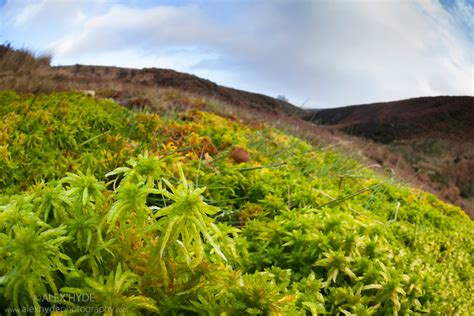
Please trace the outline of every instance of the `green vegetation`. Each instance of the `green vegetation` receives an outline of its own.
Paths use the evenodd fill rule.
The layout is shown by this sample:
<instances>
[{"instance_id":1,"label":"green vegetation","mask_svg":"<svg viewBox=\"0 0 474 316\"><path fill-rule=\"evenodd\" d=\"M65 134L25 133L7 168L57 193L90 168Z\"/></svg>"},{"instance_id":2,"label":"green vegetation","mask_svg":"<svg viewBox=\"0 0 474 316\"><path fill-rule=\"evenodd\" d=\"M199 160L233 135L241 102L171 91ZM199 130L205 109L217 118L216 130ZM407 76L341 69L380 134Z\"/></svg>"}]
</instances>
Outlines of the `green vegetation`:
<instances>
[{"instance_id":1,"label":"green vegetation","mask_svg":"<svg viewBox=\"0 0 474 316\"><path fill-rule=\"evenodd\" d=\"M0 309L2 314L33 310L38 315L53 310L68 310L67 314L262 315L310 315L334 313L369 315L424 313L429 314L472 314L473 288L474 225L460 209L442 202L430 194L406 187L366 169L356 161L329 150L317 149L302 141L267 127L253 128L215 115L194 110L160 117L156 114L129 111L109 100L101 100L70 93L41 96L19 96L11 92L0 92L0 99ZM251 160L237 164L230 156L236 146L249 152Z\"/></svg>"}]
</instances>

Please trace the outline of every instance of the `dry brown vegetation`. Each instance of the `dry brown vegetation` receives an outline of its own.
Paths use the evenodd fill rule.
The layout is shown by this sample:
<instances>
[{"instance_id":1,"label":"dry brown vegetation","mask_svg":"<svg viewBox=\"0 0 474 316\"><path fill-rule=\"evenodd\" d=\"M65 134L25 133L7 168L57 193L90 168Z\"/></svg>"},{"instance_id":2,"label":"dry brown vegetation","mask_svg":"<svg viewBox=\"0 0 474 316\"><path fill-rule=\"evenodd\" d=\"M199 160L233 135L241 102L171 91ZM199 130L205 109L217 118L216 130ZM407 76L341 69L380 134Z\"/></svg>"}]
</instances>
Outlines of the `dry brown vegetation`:
<instances>
[{"instance_id":1,"label":"dry brown vegetation","mask_svg":"<svg viewBox=\"0 0 474 316\"><path fill-rule=\"evenodd\" d=\"M49 80L45 80L49 76L51 56L45 55L36 56L24 49L16 50L12 48L10 44L0 45L0 87L3 89L12 89L21 92L29 92L52 91L56 88L48 85L50 85Z\"/></svg>"}]
</instances>

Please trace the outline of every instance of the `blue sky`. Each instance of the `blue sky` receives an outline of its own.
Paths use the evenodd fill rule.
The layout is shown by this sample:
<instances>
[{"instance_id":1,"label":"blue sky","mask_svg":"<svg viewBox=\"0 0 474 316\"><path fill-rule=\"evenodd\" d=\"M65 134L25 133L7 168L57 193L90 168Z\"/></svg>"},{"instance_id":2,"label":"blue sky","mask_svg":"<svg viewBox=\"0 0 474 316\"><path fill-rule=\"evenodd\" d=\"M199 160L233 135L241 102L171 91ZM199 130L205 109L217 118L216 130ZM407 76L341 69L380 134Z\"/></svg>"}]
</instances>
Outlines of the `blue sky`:
<instances>
[{"instance_id":1,"label":"blue sky","mask_svg":"<svg viewBox=\"0 0 474 316\"><path fill-rule=\"evenodd\" d=\"M474 0L409 1L375 0L292 1L288 0L154 1L60 0L0 0L0 42L10 42L15 46L53 54L53 64L94 64L141 68L146 67L169 68L198 75L223 85L274 96L284 95L297 106L309 97L306 107L321 108L393 100L426 95L474 95Z\"/></svg>"}]
</instances>

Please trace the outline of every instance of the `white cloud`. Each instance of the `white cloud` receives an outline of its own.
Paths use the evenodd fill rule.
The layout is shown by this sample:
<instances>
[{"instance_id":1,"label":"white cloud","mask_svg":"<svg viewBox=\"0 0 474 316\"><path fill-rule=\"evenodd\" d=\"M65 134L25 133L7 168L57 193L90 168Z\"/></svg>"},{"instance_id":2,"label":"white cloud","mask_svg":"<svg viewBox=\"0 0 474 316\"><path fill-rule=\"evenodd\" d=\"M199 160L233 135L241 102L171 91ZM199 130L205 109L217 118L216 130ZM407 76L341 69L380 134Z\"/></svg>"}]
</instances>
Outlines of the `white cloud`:
<instances>
[{"instance_id":1,"label":"white cloud","mask_svg":"<svg viewBox=\"0 0 474 316\"><path fill-rule=\"evenodd\" d=\"M76 0L72 1L62 0L43 0L39 1L8 1L6 9L16 13L12 20L15 26L20 28L43 27L51 27L52 24L56 25L63 24L68 28L72 24L80 23L86 18L86 14L97 13L97 10L101 8L101 2L95 2L84 0Z\"/></svg>"},{"instance_id":2,"label":"white cloud","mask_svg":"<svg viewBox=\"0 0 474 316\"><path fill-rule=\"evenodd\" d=\"M82 51L91 52L110 51L118 49L127 49L131 47L168 47L181 44L192 45L199 42L202 37L220 36L219 31L211 27L199 10L196 6L177 7L169 6L163 6L147 9L130 8L122 5L115 5L105 14L92 17L85 22L83 27L79 34L70 34L56 43L55 50L59 56L67 56Z\"/></svg>"},{"instance_id":3,"label":"white cloud","mask_svg":"<svg viewBox=\"0 0 474 316\"><path fill-rule=\"evenodd\" d=\"M60 6L50 11L53 0L44 0L38 5L32 4L16 15L17 25L48 25L47 18L60 21L66 30L64 34L48 42L55 55L55 63L112 64L129 67L164 67L194 73L225 85L272 95L284 94L297 104L310 96L309 106L323 107L390 100L427 95L450 94L473 94L474 68L472 61L473 44L460 26L474 22L472 7L459 0L453 10L456 14L447 11L436 1L301 1L217 2L186 5L158 5L145 8L104 2L90 9L81 1L67 11Z\"/></svg>"},{"instance_id":4,"label":"white cloud","mask_svg":"<svg viewBox=\"0 0 474 316\"><path fill-rule=\"evenodd\" d=\"M24 46L35 51L38 50L44 51L50 48L52 42L60 38L64 37L65 33L72 32L82 28L82 22L94 15L101 14L107 9L102 1L78 0L9 0L0 9L0 36L16 46Z\"/></svg>"}]
</instances>

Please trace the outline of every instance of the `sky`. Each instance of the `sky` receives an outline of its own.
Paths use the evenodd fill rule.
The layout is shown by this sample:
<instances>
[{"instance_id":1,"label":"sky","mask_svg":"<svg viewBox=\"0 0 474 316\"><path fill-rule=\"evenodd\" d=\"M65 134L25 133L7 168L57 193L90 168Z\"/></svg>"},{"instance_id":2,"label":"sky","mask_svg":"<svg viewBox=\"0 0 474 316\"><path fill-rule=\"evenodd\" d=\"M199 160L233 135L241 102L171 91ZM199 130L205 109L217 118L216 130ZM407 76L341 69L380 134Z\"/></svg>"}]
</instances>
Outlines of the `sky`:
<instances>
[{"instance_id":1,"label":"sky","mask_svg":"<svg viewBox=\"0 0 474 316\"><path fill-rule=\"evenodd\" d=\"M151 1L120 0L0 0L0 43L10 42L16 48L26 48L38 53L53 54L53 65L89 64L141 68L146 67L167 68L197 75L222 85L273 96L283 95L296 105L308 108L324 108L396 100L421 96L444 95L474 95L474 0L292 0Z\"/></svg>"}]
</instances>

